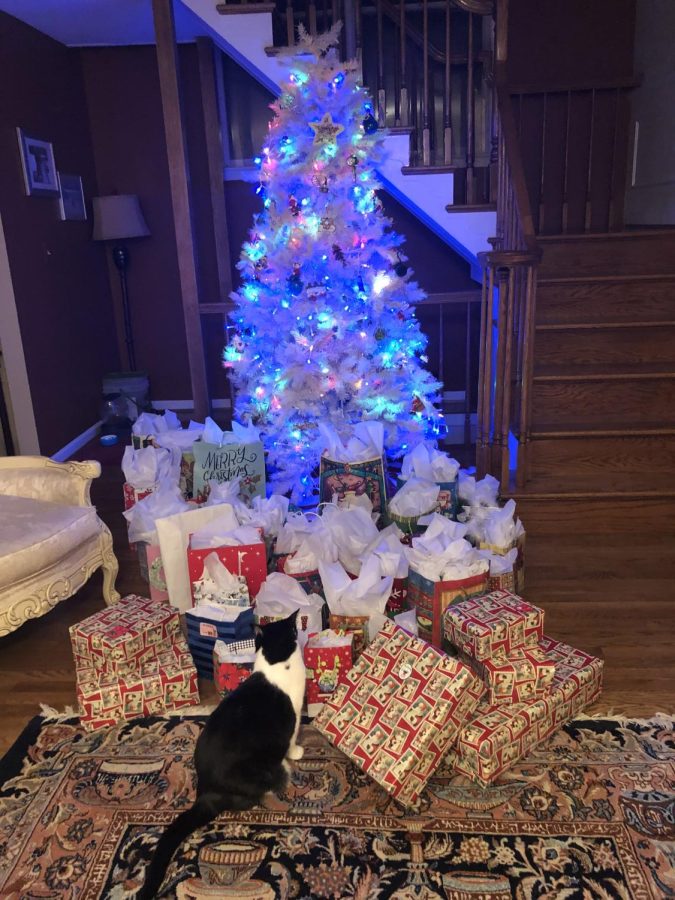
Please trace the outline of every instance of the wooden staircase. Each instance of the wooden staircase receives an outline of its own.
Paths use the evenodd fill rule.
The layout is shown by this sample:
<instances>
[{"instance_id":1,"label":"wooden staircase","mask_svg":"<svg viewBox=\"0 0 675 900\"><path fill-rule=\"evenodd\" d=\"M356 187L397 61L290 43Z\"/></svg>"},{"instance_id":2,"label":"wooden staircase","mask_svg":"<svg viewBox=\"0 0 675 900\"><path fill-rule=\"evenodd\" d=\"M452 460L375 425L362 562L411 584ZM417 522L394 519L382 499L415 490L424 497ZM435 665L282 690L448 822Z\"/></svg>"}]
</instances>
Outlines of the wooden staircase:
<instances>
[{"instance_id":1,"label":"wooden staircase","mask_svg":"<svg viewBox=\"0 0 675 900\"><path fill-rule=\"evenodd\" d=\"M543 254L538 277L533 358L532 401L525 485L520 495L560 497L648 497L675 496L675 235L675 230L538 238Z\"/></svg>"}]
</instances>

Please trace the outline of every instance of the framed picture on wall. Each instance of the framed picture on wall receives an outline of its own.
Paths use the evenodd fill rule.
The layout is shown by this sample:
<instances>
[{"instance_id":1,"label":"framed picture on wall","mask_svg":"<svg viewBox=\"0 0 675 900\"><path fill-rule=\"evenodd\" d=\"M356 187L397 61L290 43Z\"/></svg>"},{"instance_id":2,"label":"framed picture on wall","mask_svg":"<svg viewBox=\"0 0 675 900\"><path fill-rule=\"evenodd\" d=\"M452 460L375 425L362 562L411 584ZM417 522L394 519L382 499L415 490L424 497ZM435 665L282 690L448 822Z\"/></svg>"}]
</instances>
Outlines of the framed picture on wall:
<instances>
[{"instance_id":1,"label":"framed picture on wall","mask_svg":"<svg viewBox=\"0 0 675 900\"><path fill-rule=\"evenodd\" d=\"M60 214L62 220L84 221L87 217L83 191L82 180L80 176L67 174L59 172L58 177L60 192L59 202Z\"/></svg>"},{"instance_id":2,"label":"framed picture on wall","mask_svg":"<svg viewBox=\"0 0 675 900\"><path fill-rule=\"evenodd\" d=\"M42 140L28 136L21 128L17 128L17 134L23 171L25 187L27 195L44 196L59 196L59 188L52 144Z\"/></svg>"}]
</instances>

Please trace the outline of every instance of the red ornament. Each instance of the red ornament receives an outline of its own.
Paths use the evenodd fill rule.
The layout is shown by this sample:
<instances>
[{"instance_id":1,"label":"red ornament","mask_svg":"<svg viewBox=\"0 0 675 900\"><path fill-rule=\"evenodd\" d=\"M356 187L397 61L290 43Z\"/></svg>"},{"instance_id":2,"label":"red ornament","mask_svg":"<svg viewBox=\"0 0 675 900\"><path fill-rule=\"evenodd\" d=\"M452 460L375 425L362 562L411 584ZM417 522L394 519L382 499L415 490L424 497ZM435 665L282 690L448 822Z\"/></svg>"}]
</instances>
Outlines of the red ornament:
<instances>
[{"instance_id":1,"label":"red ornament","mask_svg":"<svg viewBox=\"0 0 675 900\"><path fill-rule=\"evenodd\" d=\"M425 408L423 401L416 395L413 399L411 410L412 413L420 413L424 412Z\"/></svg>"}]
</instances>

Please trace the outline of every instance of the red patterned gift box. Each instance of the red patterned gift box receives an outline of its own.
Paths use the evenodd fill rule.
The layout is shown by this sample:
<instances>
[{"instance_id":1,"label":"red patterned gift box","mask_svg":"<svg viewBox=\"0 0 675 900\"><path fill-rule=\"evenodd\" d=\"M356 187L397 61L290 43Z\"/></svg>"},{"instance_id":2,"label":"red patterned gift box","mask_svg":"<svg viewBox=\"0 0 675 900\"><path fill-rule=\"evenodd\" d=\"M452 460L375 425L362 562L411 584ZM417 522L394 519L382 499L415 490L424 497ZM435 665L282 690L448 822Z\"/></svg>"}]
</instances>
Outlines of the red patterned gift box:
<instances>
[{"instance_id":1,"label":"red patterned gift box","mask_svg":"<svg viewBox=\"0 0 675 900\"><path fill-rule=\"evenodd\" d=\"M516 649L507 656L499 656L479 662L460 652L460 658L464 658L480 675L488 691L486 701L492 704L517 703L538 699L548 695L555 673L555 661L537 646Z\"/></svg>"},{"instance_id":2,"label":"red patterned gift box","mask_svg":"<svg viewBox=\"0 0 675 900\"><path fill-rule=\"evenodd\" d=\"M316 716L326 700L330 698L340 684L344 682L348 673L352 667L352 649L353 633L342 634L329 630L318 635L314 635L309 638L304 650L304 659L307 679L306 692L307 714L312 717ZM327 640L332 640L332 644L327 644Z\"/></svg>"},{"instance_id":3,"label":"red patterned gift box","mask_svg":"<svg viewBox=\"0 0 675 900\"><path fill-rule=\"evenodd\" d=\"M200 580L204 573L204 560L210 553L215 553L223 564L231 573L244 576L247 583L251 599L255 598L267 576L267 561L265 544L261 542L254 544L194 549L190 546L187 553L189 576L192 585ZM194 586L192 590L194 604Z\"/></svg>"},{"instance_id":4,"label":"red patterned gift box","mask_svg":"<svg viewBox=\"0 0 675 900\"><path fill-rule=\"evenodd\" d=\"M444 617L444 633L447 640L472 658L479 661L506 655L519 648L538 644L543 639L544 614L542 610L527 603L517 596L502 589L477 598L468 599L454 605L447 610Z\"/></svg>"},{"instance_id":5,"label":"red patterned gift box","mask_svg":"<svg viewBox=\"0 0 675 900\"><path fill-rule=\"evenodd\" d=\"M484 692L484 686L467 665L448 656L388 621L332 696L325 703L314 724L327 738L404 805L415 807L422 791L464 723L472 714Z\"/></svg>"},{"instance_id":6,"label":"red patterned gift box","mask_svg":"<svg viewBox=\"0 0 675 900\"><path fill-rule=\"evenodd\" d=\"M138 717L161 714L199 703L197 676L186 642L181 636L177 636L174 644L138 668L133 664L122 665L117 672L102 673L93 668L80 670L77 677L77 695L82 724L86 730L94 730Z\"/></svg>"},{"instance_id":7,"label":"red patterned gift box","mask_svg":"<svg viewBox=\"0 0 675 900\"><path fill-rule=\"evenodd\" d=\"M233 691L249 677L253 669L255 653L255 640L237 641L227 644L217 640L213 652L213 679L216 688L223 698Z\"/></svg>"},{"instance_id":8,"label":"red patterned gift box","mask_svg":"<svg viewBox=\"0 0 675 900\"><path fill-rule=\"evenodd\" d=\"M443 634L443 617L446 609L451 605L471 597L485 595L487 586L487 561L486 569L483 573L452 581L430 581L411 568L409 573L407 601L409 608L415 608L418 625L419 636L439 648L442 646Z\"/></svg>"},{"instance_id":9,"label":"red patterned gift box","mask_svg":"<svg viewBox=\"0 0 675 900\"><path fill-rule=\"evenodd\" d=\"M161 603L135 595L128 595L109 607L70 627L70 634L76 669L93 668L100 672L115 672L121 666L131 664L136 666L154 658L174 642L180 633L180 620L178 611L167 604Z\"/></svg>"},{"instance_id":10,"label":"red patterned gift box","mask_svg":"<svg viewBox=\"0 0 675 900\"><path fill-rule=\"evenodd\" d=\"M556 670L550 693L545 697L532 702L497 706L482 702L471 719L462 728L448 759L457 771L485 787L593 701L601 692L603 662L586 653L549 638L544 638L540 645L543 652L555 662Z\"/></svg>"}]
</instances>

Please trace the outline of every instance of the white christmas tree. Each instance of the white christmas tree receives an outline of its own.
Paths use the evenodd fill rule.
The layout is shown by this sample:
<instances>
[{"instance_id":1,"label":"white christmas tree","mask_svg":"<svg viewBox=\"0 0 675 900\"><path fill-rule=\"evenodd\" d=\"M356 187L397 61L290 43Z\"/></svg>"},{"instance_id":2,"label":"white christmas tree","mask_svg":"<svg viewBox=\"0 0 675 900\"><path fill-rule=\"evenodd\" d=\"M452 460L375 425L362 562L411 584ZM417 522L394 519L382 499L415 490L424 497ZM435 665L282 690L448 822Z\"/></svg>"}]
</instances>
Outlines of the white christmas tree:
<instances>
[{"instance_id":1,"label":"white christmas tree","mask_svg":"<svg viewBox=\"0 0 675 900\"><path fill-rule=\"evenodd\" d=\"M226 367L231 367L236 393L235 416L258 424L265 443L270 480L278 491L292 490L293 499L307 498L313 492L322 443L317 427L320 421L330 423L346 438L352 425L363 420L379 420L385 424L385 445L388 455L401 455L412 437L439 430L439 414L433 406L440 385L424 367L426 342L410 304L425 298L399 249L404 240L392 230L377 198L378 181L373 167L381 157L381 141L369 96L357 80L355 63L341 63L334 48L337 30L312 39L304 33L289 62L290 76L275 104L268 139L258 160L264 211L257 216L238 264L244 284L233 297L238 303L224 355Z\"/></svg>"}]
</instances>

